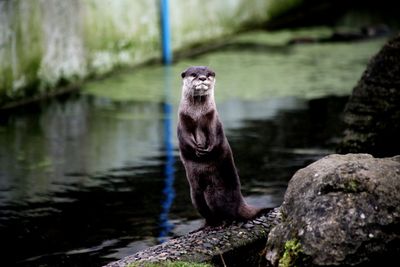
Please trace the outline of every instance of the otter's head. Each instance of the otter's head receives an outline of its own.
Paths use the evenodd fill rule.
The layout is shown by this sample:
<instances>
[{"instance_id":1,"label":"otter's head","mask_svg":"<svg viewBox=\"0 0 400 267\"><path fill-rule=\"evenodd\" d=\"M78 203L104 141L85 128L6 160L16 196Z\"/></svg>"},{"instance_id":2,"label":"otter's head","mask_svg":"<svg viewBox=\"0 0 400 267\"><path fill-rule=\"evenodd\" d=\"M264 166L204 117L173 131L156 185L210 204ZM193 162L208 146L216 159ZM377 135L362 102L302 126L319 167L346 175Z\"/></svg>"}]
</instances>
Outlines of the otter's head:
<instances>
[{"instance_id":1,"label":"otter's head","mask_svg":"<svg viewBox=\"0 0 400 267\"><path fill-rule=\"evenodd\" d=\"M187 96L200 96L213 95L214 88L215 82L215 72L209 68L204 66L192 66L187 69L180 74L183 80L183 94Z\"/></svg>"}]
</instances>

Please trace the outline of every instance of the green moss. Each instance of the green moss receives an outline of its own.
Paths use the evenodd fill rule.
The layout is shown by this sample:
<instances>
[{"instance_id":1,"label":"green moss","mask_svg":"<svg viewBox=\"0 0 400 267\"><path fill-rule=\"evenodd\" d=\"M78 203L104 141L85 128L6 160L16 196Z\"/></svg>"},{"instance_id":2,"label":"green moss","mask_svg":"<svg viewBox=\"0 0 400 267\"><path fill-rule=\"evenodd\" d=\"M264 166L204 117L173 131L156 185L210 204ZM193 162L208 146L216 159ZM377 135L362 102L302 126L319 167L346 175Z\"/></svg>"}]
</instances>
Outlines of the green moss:
<instances>
[{"instance_id":1,"label":"green moss","mask_svg":"<svg viewBox=\"0 0 400 267\"><path fill-rule=\"evenodd\" d=\"M39 2L33 1L29 4L29 12L17 12L18 17L14 18L16 37L16 41L17 49L16 60L19 64L17 73L15 73L13 89L18 91L25 91L26 88L32 89L32 85L36 85L38 80L37 76L43 54L43 46L42 42L43 38L40 8ZM35 92L28 92L28 96L37 93L38 88L34 88ZM19 79L20 84L16 84ZM21 92L21 96L26 94ZM24 6L20 2L21 7Z\"/></svg>"},{"instance_id":2,"label":"green moss","mask_svg":"<svg viewBox=\"0 0 400 267\"><path fill-rule=\"evenodd\" d=\"M4 26L0 27L0 31L11 31L13 34L6 34L0 38L1 45L0 50L0 60L3 64L0 64L0 105L11 99L25 98L27 96L37 93L38 89L36 85L38 80L37 75L42 55L42 25L40 19L40 7L38 1L10 1L5 4L10 13L2 13L0 16L4 16Z\"/></svg>"},{"instance_id":3,"label":"green moss","mask_svg":"<svg viewBox=\"0 0 400 267\"><path fill-rule=\"evenodd\" d=\"M132 263L126 266L129 267L212 267L212 265L203 263L186 262L178 261L172 262L174 261L164 261L166 262L152 263L148 262Z\"/></svg>"},{"instance_id":4,"label":"green moss","mask_svg":"<svg viewBox=\"0 0 400 267\"><path fill-rule=\"evenodd\" d=\"M86 10L84 18L84 34L85 46L88 52L88 67L90 75L102 75L112 70L116 67L125 66L132 66L150 59L160 57L160 42L158 24L158 15L156 6L146 0L130 1L117 1L107 2L107 8L104 8L104 1L88 0L84 4L89 6ZM145 14L142 10L146 10Z\"/></svg>"},{"instance_id":5,"label":"green moss","mask_svg":"<svg viewBox=\"0 0 400 267\"><path fill-rule=\"evenodd\" d=\"M345 192L352 193L358 192L359 190L359 183L355 180L351 180L347 181L344 185L345 189L344 187Z\"/></svg>"},{"instance_id":6,"label":"green moss","mask_svg":"<svg viewBox=\"0 0 400 267\"><path fill-rule=\"evenodd\" d=\"M10 91L6 89L12 88L13 80L13 76L11 67L1 67L0 65L0 106L2 102L6 98L9 92Z\"/></svg>"},{"instance_id":7,"label":"green moss","mask_svg":"<svg viewBox=\"0 0 400 267\"><path fill-rule=\"evenodd\" d=\"M286 241L284 249L284 253L282 257L280 258L278 267L292 267L297 266L300 261L301 261L300 257L303 252L301 245L299 241L295 239L291 240Z\"/></svg>"}]
</instances>

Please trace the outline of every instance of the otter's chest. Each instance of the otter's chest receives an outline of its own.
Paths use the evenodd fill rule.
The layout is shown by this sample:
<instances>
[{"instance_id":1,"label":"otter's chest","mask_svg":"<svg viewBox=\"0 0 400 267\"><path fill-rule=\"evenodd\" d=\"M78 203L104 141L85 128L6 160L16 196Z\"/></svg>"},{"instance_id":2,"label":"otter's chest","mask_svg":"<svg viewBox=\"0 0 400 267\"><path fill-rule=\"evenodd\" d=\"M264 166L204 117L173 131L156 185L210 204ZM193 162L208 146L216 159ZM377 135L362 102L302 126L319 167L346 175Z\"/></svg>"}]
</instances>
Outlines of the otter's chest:
<instances>
[{"instance_id":1,"label":"otter's chest","mask_svg":"<svg viewBox=\"0 0 400 267\"><path fill-rule=\"evenodd\" d=\"M204 128L214 127L212 126L215 125L216 118L215 114L215 110L211 110L206 112L200 109L193 109L189 111L191 112L184 112L180 113L180 118L181 122L188 130L192 130L192 131Z\"/></svg>"}]
</instances>

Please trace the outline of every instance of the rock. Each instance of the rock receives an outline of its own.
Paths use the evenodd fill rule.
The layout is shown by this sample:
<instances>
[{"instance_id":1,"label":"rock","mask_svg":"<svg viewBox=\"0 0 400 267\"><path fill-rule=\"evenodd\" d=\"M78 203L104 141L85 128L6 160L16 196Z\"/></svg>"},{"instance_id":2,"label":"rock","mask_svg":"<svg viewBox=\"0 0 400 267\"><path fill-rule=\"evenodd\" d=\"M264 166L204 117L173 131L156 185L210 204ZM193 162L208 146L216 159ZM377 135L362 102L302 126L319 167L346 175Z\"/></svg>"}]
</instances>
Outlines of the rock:
<instances>
[{"instance_id":1,"label":"rock","mask_svg":"<svg viewBox=\"0 0 400 267\"><path fill-rule=\"evenodd\" d=\"M174 261L210 263L216 266L258 266L259 263L266 260L261 256L264 249L269 231L280 219L280 213L278 208L272 210L268 213L257 219L261 223L256 225L255 221L241 222L234 222L233 224L221 227L199 230L166 242L156 246L151 247L119 260L106 265L106 267L139 266L144 266L150 262L164 262L165 260Z\"/></svg>"},{"instance_id":2,"label":"rock","mask_svg":"<svg viewBox=\"0 0 400 267\"><path fill-rule=\"evenodd\" d=\"M399 140L400 132L400 34L398 36L386 43L378 54L372 58L358 83L355 87L345 109L344 117L345 129L344 136L339 145L337 151L340 153L369 153L379 157L396 155L400 154L400 144Z\"/></svg>"},{"instance_id":3,"label":"rock","mask_svg":"<svg viewBox=\"0 0 400 267\"><path fill-rule=\"evenodd\" d=\"M243 227L247 229L253 228L254 226L254 224L247 223L242 226Z\"/></svg>"},{"instance_id":4,"label":"rock","mask_svg":"<svg viewBox=\"0 0 400 267\"><path fill-rule=\"evenodd\" d=\"M348 266L388 266L381 263L398 260L396 253L400 253L400 156L389 158L378 159L366 154L349 154L345 155L330 155L298 171L290 181L281 209L282 221L271 230L267 241L266 258L274 266Z\"/></svg>"}]
</instances>

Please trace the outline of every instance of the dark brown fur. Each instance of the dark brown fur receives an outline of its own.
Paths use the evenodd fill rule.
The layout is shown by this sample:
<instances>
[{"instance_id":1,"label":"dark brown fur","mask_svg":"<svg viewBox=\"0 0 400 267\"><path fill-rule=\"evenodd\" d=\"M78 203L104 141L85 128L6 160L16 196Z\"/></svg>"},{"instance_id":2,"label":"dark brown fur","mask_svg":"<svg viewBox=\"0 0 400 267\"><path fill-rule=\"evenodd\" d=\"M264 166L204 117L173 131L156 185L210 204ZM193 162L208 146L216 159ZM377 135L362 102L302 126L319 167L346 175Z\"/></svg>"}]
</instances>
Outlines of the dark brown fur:
<instances>
[{"instance_id":1,"label":"dark brown fur","mask_svg":"<svg viewBox=\"0 0 400 267\"><path fill-rule=\"evenodd\" d=\"M183 82L182 97L178 113L179 117L177 130L181 159L184 165L190 186L192 202L199 212L206 220L206 225L220 225L225 222L230 222L234 220L246 220L253 219L261 210L246 204L240 190L240 182L229 143L224 133L223 126L219 118L213 95L215 73L207 67L191 67L182 73ZM204 81L210 85L208 91L197 90L192 85Z\"/></svg>"}]
</instances>

